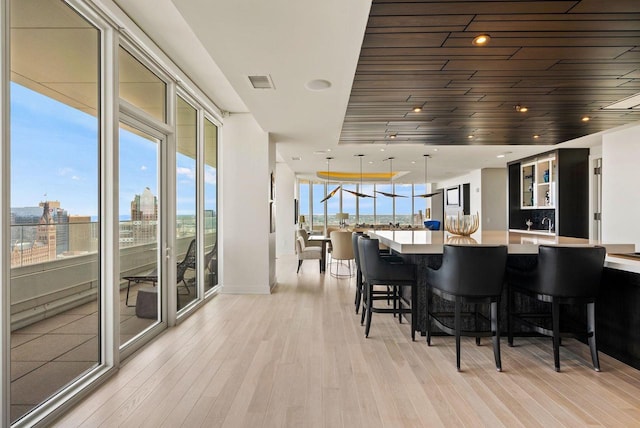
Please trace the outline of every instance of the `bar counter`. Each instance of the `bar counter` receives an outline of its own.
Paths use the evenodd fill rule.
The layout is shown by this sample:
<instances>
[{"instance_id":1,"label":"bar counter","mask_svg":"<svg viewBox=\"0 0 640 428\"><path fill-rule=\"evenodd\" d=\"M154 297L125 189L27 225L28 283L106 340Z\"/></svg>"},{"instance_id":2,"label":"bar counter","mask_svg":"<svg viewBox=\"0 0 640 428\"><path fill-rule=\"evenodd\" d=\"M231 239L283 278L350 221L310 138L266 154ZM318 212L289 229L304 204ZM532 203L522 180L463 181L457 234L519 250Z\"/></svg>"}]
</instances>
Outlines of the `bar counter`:
<instances>
[{"instance_id":1,"label":"bar counter","mask_svg":"<svg viewBox=\"0 0 640 428\"><path fill-rule=\"evenodd\" d=\"M480 231L468 236L462 236L454 235L444 231L424 230L371 230L367 233L373 238L379 239L381 243L400 254L442 254L444 244L472 245L508 245L508 254L537 254L540 244L575 246L602 245L607 249L607 253L632 253L635 248L635 244L611 244L587 239L557 236L542 232L537 234L526 231L521 232L505 231Z\"/></svg>"},{"instance_id":2,"label":"bar counter","mask_svg":"<svg viewBox=\"0 0 640 428\"><path fill-rule=\"evenodd\" d=\"M382 243L407 262L416 265L418 281L417 298L417 308L418 314L417 327L423 335L426 330L426 267L438 268L441 263L444 244L472 245L508 245L508 264L516 266L530 265L536 261L538 246L543 244L554 245L580 246L601 245L607 249L607 254L601 290L596 307L596 316L597 320L596 333L599 350L640 370L640 296L640 258L621 256L635 251L635 244L606 243L587 239L557 236L546 233L540 233L505 231L489 231L477 232L468 237L454 235L441 231L419 230L368 230L368 234ZM542 303L523 300L516 303L517 309L539 309ZM506 329L506 286L500 310L502 332ZM438 303L434 301L434 310L442 310ZM584 313L572 314L583 319ZM530 335L526 330L521 330L521 335ZM549 345L551 351L551 339Z\"/></svg>"}]
</instances>

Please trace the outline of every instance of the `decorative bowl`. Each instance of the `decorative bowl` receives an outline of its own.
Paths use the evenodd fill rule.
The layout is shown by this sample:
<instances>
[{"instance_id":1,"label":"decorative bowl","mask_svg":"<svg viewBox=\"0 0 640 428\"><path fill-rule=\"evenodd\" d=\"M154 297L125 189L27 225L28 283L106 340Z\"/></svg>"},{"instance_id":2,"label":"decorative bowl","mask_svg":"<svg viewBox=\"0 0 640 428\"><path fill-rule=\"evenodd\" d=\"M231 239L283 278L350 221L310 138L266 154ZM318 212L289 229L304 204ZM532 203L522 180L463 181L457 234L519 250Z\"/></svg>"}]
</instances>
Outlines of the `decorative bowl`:
<instances>
[{"instance_id":1,"label":"decorative bowl","mask_svg":"<svg viewBox=\"0 0 640 428\"><path fill-rule=\"evenodd\" d=\"M464 215L460 214L446 216L444 226L445 230L452 234L464 236L468 236L477 231L479 227L479 217L478 213L469 215Z\"/></svg>"},{"instance_id":2,"label":"decorative bowl","mask_svg":"<svg viewBox=\"0 0 640 428\"><path fill-rule=\"evenodd\" d=\"M425 229L426 228L430 230L439 230L440 228L440 221L436 220L428 220L424 222Z\"/></svg>"}]
</instances>

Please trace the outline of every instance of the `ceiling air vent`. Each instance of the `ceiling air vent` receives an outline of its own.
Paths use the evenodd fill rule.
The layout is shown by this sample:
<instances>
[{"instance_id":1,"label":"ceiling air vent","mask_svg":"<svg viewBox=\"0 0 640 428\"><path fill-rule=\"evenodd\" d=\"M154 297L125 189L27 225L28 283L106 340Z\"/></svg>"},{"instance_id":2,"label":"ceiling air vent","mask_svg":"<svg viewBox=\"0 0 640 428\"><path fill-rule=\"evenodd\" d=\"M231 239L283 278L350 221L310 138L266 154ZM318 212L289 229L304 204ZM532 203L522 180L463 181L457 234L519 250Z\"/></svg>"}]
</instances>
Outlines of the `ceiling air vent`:
<instances>
[{"instance_id":1,"label":"ceiling air vent","mask_svg":"<svg viewBox=\"0 0 640 428\"><path fill-rule=\"evenodd\" d=\"M254 89L275 89L271 77L268 75L250 75L248 77L251 84Z\"/></svg>"}]
</instances>

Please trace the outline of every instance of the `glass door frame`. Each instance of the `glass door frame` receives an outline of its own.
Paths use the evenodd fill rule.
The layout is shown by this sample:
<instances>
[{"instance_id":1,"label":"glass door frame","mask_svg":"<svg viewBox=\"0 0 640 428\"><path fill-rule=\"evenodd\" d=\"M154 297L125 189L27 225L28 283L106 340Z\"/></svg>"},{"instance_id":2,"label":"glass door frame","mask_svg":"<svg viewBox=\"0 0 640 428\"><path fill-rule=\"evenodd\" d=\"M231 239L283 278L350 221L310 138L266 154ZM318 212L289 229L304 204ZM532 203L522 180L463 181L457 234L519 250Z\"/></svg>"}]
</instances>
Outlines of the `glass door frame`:
<instances>
[{"instance_id":1,"label":"glass door frame","mask_svg":"<svg viewBox=\"0 0 640 428\"><path fill-rule=\"evenodd\" d=\"M158 164L158 201L158 223L159 227L158 246L158 263L159 271L157 287L160 291L160 309L158 321L145 330L141 334L130 341L119 347L119 359L125 358L151 340L168 327L171 314L169 308L170 294L168 278L175 277L175 263L171 264L170 260L175 258L171 251L173 244L170 239L169 226L166 219L170 212L170 203L169 194L171 193L166 176L168 167L167 152L169 152L170 128L166 125L151 121L131 114L131 105L124 106L121 99L121 106L118 124L122 123L134 128L158 140L159 147L158 152L159 159ZM119 343L120 331L120 314L118 310L117 316L114 320L114 331L117 344ZM119 184L119 139L113 180ZM113 264L117 274L116 278L120 277L119 247ZM115 199L115 208L116 216L119 212L119 193ZM115 287L114 293L119 293L119 288Z\"/></svg>"}]
</instances>

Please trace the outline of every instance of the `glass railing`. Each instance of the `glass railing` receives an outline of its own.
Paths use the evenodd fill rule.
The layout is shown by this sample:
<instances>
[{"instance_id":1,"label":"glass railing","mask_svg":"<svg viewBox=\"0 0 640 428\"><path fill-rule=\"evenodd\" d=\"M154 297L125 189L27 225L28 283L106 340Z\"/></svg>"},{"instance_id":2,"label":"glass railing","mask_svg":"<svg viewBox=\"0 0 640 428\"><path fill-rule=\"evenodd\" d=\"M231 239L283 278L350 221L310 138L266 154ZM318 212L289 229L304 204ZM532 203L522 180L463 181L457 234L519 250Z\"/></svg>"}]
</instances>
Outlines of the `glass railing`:
<instances>
[{"instance_id":1,"label":"glass railing","mask_svg":"<svg viewBox=\"0 0 640 428\"><path fill-rule=\"evenodd\" d=\"M11 267L14 268L74 257L97 253L99 242L99 222L74 222L72 223L40 224L33 223L27 224L11 225ZM125 248L154 243L157 239L157 221L121 221L119 225L119 236L120 248ZM195 235L196 222L194 217L178 218L176 235L178 239ZM216 234L214 217L205 226L205 234L208 236Z\"/></svg>"}]
</instances>

